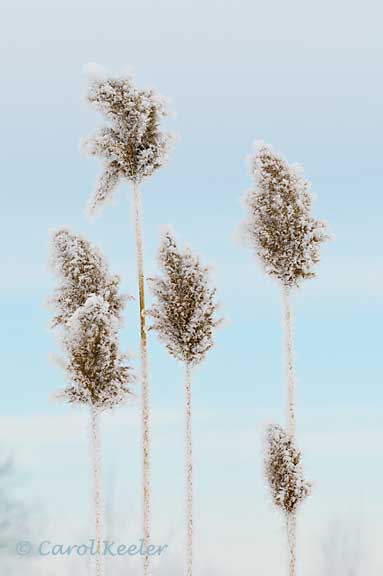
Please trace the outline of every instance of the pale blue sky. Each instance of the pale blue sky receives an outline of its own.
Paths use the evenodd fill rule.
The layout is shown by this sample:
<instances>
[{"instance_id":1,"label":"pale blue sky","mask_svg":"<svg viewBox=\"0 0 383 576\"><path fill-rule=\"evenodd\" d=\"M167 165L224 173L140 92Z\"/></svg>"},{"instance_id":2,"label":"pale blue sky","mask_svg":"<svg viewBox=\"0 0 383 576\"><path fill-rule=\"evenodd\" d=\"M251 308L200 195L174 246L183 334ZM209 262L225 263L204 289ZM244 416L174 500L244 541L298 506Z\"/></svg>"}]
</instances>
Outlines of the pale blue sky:
<instances>
[{"instance_id":1,"label":"pale blue sky","mask_svg":"<svg viewBox=\"0 0 383 576\"><path fill-rule=\"evenodd\" d=\"M319 484L307 509L308 521L315 524L324 509L341 515L354 494L359 501L382 484L382 388L381 337L383 284L381 226L383 206L381 190L382 78L381 8L378 2L278 0L270 2L193 0L47 2L10 2L2 11L0 41L2 87L1 97L2 209L1 237L3 272L1 285L2 343L2 440L24 456L31 471L30 497L41 474L46 494L65 490L64 507L76 496L70 493L72 466L76 466L76 480L86 466L83 441L61 439L61 427L75 417L69 408L53 406L48 397L65 382L61 372L48 362L48 353L58 350L47 328L50 314L43 306L53 283L47 267L48 228L65 224L102 246L113 270L123 273L126 290L136 295L134 245L126 185L121 186L117 206L108 208L96 223L88 225L82 213L101 165L80 155L78 141L102 120L80 101L84 87L83 64L96 61L113 72L132 70L139 85L153 85L170 98L176 115L168 120L168 128L181 133L168 164L143 187L146 271L153 272L160 225L169 224L214 267L213 279L218 288L223 314L229 321L216 336L217 345L196 374L195 383L196 437L200 438L201 508L208 509L216 520L224 498L235 496L236 507L228 502L228 525L244 522L248 505L261 506L271 530L276 521L262 493L251 492L251 478L260 487L259 436L265 420L283 417L283 401L278 288L262 274L249 251L235 243L235 231L243 215L239 199L250 183L244 160L255 138L269 141L292 161L302 162L317 198L315 214L329 222L337 241L325 247L317 278L307 283L296 296L296 354L299 383L298 427L311 475ZM180 371L153 337L150 346L153 415L158 419L158 448L166 457L166 471L160 458L156 465L158 495L171 510L170 493L182 489L181 477L176 480L172 455L182 463L182 448L167 444L173 420L182 416L182 384ZM137 354L137 316L135 303L129 303L122 342ZM255 432L254 457L240 458L234 438L245 445ZM376 519L368 500L363 504L370 528ZM55 449L55 439L66 447L62 456ZM214 446L218 454L215 464L207 450ZM119 460L124 447L113 458Z\"/></svg>"}]
</instances>

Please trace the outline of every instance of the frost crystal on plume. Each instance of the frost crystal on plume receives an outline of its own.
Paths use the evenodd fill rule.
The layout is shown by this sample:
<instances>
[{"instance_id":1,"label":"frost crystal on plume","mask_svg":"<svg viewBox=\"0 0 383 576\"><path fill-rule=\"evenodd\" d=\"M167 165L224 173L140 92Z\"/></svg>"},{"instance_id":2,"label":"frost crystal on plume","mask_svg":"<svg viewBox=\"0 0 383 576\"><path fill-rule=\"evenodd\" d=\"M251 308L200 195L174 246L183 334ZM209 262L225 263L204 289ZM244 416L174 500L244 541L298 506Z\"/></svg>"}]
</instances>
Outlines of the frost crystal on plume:
<instances>
[{"instance_id":1,"label":"frost crystal on plume","mask_svg":"<svg viewBox=\"0 0 383 576\"><path fill-rule=\"evenodd\" d=\"M246 195L245 202L248 209L248 217L245 223L245 232L248 240L263 264L267 273L281 281L287 287L298 286L302 280L314 277L313 267L318 263L320 258L319 251L320 243L330 238L322 221L314 219L311 214L312 200L309 183L304 177L301 167L295 164L291 165L269 145L261 142L256 145L255 154L250 157L250 168L255 184Z\"/></svg>"},{"instance_id":2,"label":"frost crystal on plume","mask_svg":"<svg viewBox=\"0 0 383 576\"><path fill-rule=\"evenodd\" d=\"M151 290L158 302L147 312L154 320L152 328L158 332L160 338L165 344L170 354L179 360L192 364L200 363L209 349L213 346L213 329L220 322L215 319L216 306L215 299L216 290L209 287L208 282L208 268L203 266L198 258L188 249L180 250L171 232L167 230L163 237L159 253L159 262L163 272L163 277L149 279Z\"/></svg>"},{"instance_id":3,"label":"frost crystal on plume","mask_svg":"<svg viewBox=\"0 0 383 576\"><path fill-rule=\"evenodd\" d=\"M290 437L280 425L272 424L267 427L266 437L265 473L275 505L283 509L284 512L288 514L295 512L300 502L304 500L311 492L311 483L304 479L300 462L301 458L301 452L295 447L291 435Z\"/></svg>"},{"instance_id":4,"label":"frost crystal on plume","mask_svg":"<svg viewBox=\"0 0 383 576\"><path fill-rule=\"evenodd\" d=\"M96 133L83 141L83 148L90 155L104 159L104 169L99 179L95 193L90 202L89 210L90 214L112 198L119 179L126 178L133 183L138 184L145 178L150 176L165 163L173 136L162 131L160 125L161 118L168 115L165 99L152 89L138 89L131 78L125 76L109 77L98 74L89 79L87 99L92 108L103 114L108 121L107 125L100 127Z\"/></svg>"},{"instance_id":5,"label":"frost crystal on plume","mask_svg":"<svg viewBox=\"0 0 383 576\"><path fill-rule=\"evenodd\" d=\"M111 312L108 304L101 296L91 296L72 316L66 324L62 339L67 357L65 368L71 384L58 395L71 403L87 404L100 409L110 408L123 402L129 392L129 383L133 380L131 368L125 364L126 356L119 351L118 336L119 321Z\"/></svg>"},{"instance_id":6,"label":"frost crystal on plume","mask_svg":"<svg viewBox=\"0 0 383 576\"><path fill-rule=\"evenodd\" d=\"M53 321L53 326L65 323L77 309L86 302L90 295L97 295L102 296L109 306L111 310L118 318L127 298L118 294L120 280L119 276L110 274L105 260L101 252L80 235L74 234L66 228L62 227L54 231L51 236L51 264L60 281L60 285L56 289L54 295L50 300L50 304L56 309L57 313Z\"/></svg>"}]
</instances>

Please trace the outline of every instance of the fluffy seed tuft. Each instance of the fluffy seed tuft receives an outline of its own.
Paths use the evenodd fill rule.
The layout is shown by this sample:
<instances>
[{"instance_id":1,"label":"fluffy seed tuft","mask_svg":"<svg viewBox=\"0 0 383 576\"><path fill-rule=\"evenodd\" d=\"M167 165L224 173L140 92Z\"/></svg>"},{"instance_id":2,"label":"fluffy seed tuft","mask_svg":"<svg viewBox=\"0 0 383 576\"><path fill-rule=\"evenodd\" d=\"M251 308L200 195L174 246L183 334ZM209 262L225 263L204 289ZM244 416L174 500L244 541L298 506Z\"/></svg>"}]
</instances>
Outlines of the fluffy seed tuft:
<instances>
[{"instance_id":1,"label":"fluffy seed tuft","mask_svg":"<svg viewBox=\"0 0 383 576\"><path fill-rule=\"evenodd\" d=\"M280 426L276 424L270 424L266 429L265 471L266 477L275 505L281 508L287 515L295 512L299 504L311 493L312 485L304 478L301 463L301 453L295 446L292 437Z\"/></svg>"},{"instance_id":2,"label":"fluffy seed tuft","mask_svg":"<svg viewBox=\"0 0 383 576\"><path fill-rule=\"evenodd\" d=\"M297 165L289 165L285 159L269 145L262 142L257 142L255 153L249 159L251 173L255 183L247 193L244 200L248 211L248 216L243 227L247 242L252 246L263 265L267 274L276 278L287 287L297 286L304 280L315 276L314 267L320 260L319 248L321 243L331 239L324 222L313 218L311 211L313 199L308 181L304 178L302 169Z\"/></svg>"},{"instance_id":3,"label":"fluffy seed tuft","mask_svg":"<svg viewBox=\"0 0 383 576\"><path fill-rule=\"evenodd\" d=\"M160 122L162 118L169 115L165 99L153 89L138 89L130 76L109 77L98 74L92 74L89 81L86 99L92 108L104 115L108 123L83 141L83 148L88 155L101 158L104 162L104 169L98 181L95 192L88 205L89 216L112 199L120 179L125 178L135 184L150 176L166 162L173 137L161 129Z\"/></svg>"},{"instance_id":4,"label":"fluffy seed tuft","mask_svg":"<svg viewBox=\"0 0 383 576\"><path fill-rule=\"evenodd\" d=\"M159 277L149 279L150 288L157 301L147 313L154 320L151 328L156 330L170 354L179 360L195 365L200 363L207 352L213 345L213 331L220 321L215 318L217 307L215 300L216 290L209 287L209 269L201 264L199 257L193 254L190 249L180 250L172 233L168 229L163 235L158 258L163 274Z\"/></svg>"}]
</instances>

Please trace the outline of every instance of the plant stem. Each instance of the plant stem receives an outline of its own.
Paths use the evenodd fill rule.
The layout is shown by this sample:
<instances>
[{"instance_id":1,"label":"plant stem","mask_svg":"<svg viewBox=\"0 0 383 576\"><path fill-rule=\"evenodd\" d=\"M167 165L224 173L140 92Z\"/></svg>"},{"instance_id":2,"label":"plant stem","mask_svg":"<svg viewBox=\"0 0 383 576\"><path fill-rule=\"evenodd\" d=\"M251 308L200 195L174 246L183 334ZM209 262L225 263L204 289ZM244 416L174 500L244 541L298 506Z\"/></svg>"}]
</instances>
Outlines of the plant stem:
<instances>
[{"instance_id":1,"label":"plant stem","mask_svg":"<svg viewBox=\"0 0 383 576\"><path fill-rule=\"evenodd\" d=\"M284 352L285 374L287 389L287 423L288 431L293 438L295 437L295 407L296 381L293 362L294 358L293 347L293 324L292 311L290 301L290 291L288 287L283 286L283 317L284 339Z\"/></svg>"},{"instance_id":2,"label":"plant stem","mask_svg":"<svg viewBox=\"0 0 383 576\"><path fill-rule=\"evenodd\" d=\"M186 362L185 371L185 413L186 467L186 537L187 535L186 551L187 576L192 576L193 566L193 466L192 443L192 406L191 385L192 381L191 376L191 365Z\"/></svg>"},{"instance_id":3,"label":"plant stem","mask_svg":"<svg viewBox=\"0 0 383 576\"><path fill-rule=\"evenodd\" d=\"M101 464L100 427L99 418L99 413L93 405L91 408L91 459L93 483L93 500L94 510L95 532L96 555L95 556L95 576L102 576L101 550L102 534L102 504L101 481L101 476L100 472Z\"/></svg>"},{"instance_id":4,"label":"plant stem","mask_svg":"<svg viewBox=\"0 0 383 576\"><path fill-rule=\"evenodd\" d=\"M143 478L143 537L145 552L149 544L150 532L150 457L149 420L149 390L148 371L147 348L147 340L144 311L145 311L145 293L144 276L143 253L143 244L141 218L141 202L140 191L138 185L134 183L133 190L134 212L136 247L137 268L139 295L140 325L140 353L141 357L142 415L142 422ZM149 572L149 558L146 553L144 556L144 576L148 576Z\"/></svg>"},{"instance_id":5,"label":"plant stem","mask_svg":"<svg viewBox=\"0 0 383 576\"><path fill-rule=\"evenodd\" d=\"M293 330L293 318L290 300L290 290L287 286L283 286L283 317L284 339L284 356L285 370L287 406L287 429L294 442L296 430L296 416L295 414L296 408L295 404L296 400L296 381L294 369ZM296 512L287 514L287 533L289 560L289 576L295 576L296 572Z\"/></svg>"},{"instance_id":6,"label":"plant stem","mask_svg":"<svg viewBox=\"0 0 383 576\"><path fill-rule=\"evenodd\" d=\"M296 576L296 512L291 513L287 514L287 536L288 540L289 562L289 576Z\"/></svg>"}]
</instances>

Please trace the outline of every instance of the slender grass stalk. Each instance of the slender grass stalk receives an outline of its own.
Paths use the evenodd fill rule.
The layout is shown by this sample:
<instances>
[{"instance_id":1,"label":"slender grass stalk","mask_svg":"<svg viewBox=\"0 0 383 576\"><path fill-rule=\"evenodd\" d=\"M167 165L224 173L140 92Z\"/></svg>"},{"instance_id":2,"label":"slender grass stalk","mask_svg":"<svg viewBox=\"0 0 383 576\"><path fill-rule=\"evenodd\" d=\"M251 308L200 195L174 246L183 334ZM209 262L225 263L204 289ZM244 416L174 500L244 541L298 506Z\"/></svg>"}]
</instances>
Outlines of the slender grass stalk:
<instances>
[{"instance_id":1,"label":"slender grass stalk","mask_svg":"<svg viewBox=\"0 0 383 576\"><path fill-rule=\"evenodd\" d=\"M121 352L118 334L122 320L122 313L127 297L119 294L119 277L109 273L107 263L99 250L94 247L84 238L72 233L67 228L60 228L52 233L52 266L58 277L59 282L50 301L55 310L55 316L51 327L61 327L60 338L65 354L65 359L61 359L60 364L65 370L69 384L55 396L71 404L86 405L90 410L89 438L90 458L92 478L92 499L94 514L95 544L96 548L95 561L95 576L102 576L104 569L101 550L102 538L102 492L101 469L100 419L102 411L112 409L125 401L130 392L130 384L134 379L131 368L127 363L127 355Z\"/></svg>"},{"instance_id":2,"label":"slender grass stalk","mask_svg":"<svg viewBox=\"0 0 383 576\"><path fill-rule=\"evenodd\" d=\"M285 158L264 142L257 142L254 154L249 157L250 170L254 183L244 198L248 214L243 229L246 240L255 251L267 274L278 280L281 287L283 304L282 308L284 340L284 364L286 391L287 439L283 430L278 430L276 438L268 437L278 454L278 444L295 447L296 419L295 411L296 383L293 360L293 323L290 299L292 288L297 287L305 280L315 277L315 266L319 263L320 257L319 249L321 243L330 239L325 223L314 218L311 213L313 197L310 192L310 185L303 175L303 170L297 165L290 165ZM286 479L280 474L279 465L289 474L282 457L276 459L267 472L267 477L272 486L275 504L282 507L286 515L290 576L296 576L296 507L298 502L291 498L286 504L281 496ZM291 478L292 495L294 495L294 473ZM290 465L293 469L296 465L292 459ZM301 473L297 472L295 479L299 479ZM308 493L303 490L302 499Z\"/></svg>"},{"instance_id":3,"label":"slender grass stalk","mask_svg":"<svg viewBox=\"0 0 383 576\"><path fill-rule=\"evenodd\" d=\"M283 306L283 322L284 344L284 354L286 393L286 399L287 403L286 407L287 423L287 429L292 437L295 438L295 418L296 408L295 404L296 390L296 380L294 367L293 334L293 318L290 297L290 289L286 286L282 286Z\"/></svg>"},{"instance_id":4,"label":"slender grass stalk","mask_svg":"<svg viewBox=\"0 0 383 576\"><path fill-rule=\"evenodd\" d=\"M289 560L288 559L289 571L289 576L296 576L296 511L292 511L286 515L286 525L288 546Z\"/></svg>"},{"instance_id":5,"label":"slender grass stalk","mask_svg":"<svg viewBox=\"0 0 383 576\"><path fill-rule=\"evenodd\" d=\"M193 570L193 458L192 435L192 367L189 363L185 363L185 436L186 490L186 526L187 530L186 551L186 558L187 576L192 576Z\"/></svg>"},{"instance_id":6,"label":"slender grass stalk","mask_svg":"<svg viewBox=\"0 0 383 576\"><path fill-rule=\"evenodd\" d=\"M84 140L83 147L89 155L103 159L103 170L98 180L95 191L88 205L88 216L95 215L104 205L113 200L117 187L121 181L126 180L133 185L133 205L135 217L135 231L139 295L142 404L143 496L143 538L146 550L150 536L150 480L149 393L147 347L147 339L144 314L145 306L145 293L143 263L143 249L140 207L140 191L138 185L150 177L166 162L173 137L161 129L161 120L168 115L166 100L153 89L139 89L131 78L125 75L109 76L102 68L91 66L87 98L90 105L105 117L106 124L89 137ZM144 576L149 576L149 555L144 555Z\"/></svg>"},{"instance_id":7,"label":"slender grass stalk","mask_svg":"<svg viewBox=\"0 0 383 576\"><path fill-rule=\"evenodd\" d=\"M141 383L142 389L141 401L142 405L141 415L142 421L142 463L143 485L143 538L146 551L150 538L150 417L149 400L150 396L148 372L147 343L147 336L144 311L145 311L145 289L144 272L143 241L141 217L141 197L139 187L136 183L133 187L133 197L136 249L137 269L139 296L140 330ZM146 553L144 556L144 575L146 576L149 572L149 558Z\"/></svg>"},{"instance_id":8,"label":"slender grass stalk","mask_svg":"<svg viewBox=\"0 0 383 576\"><path fill-rule=\"evenodd\" d=\"M102 576L103 572L101 558L102 528L102 499L101 476L101 456L100 433L100 414L95 406L91 406L90 410L91 416L91 431L90 435L91 443L90 451L93 486L94 522L95 530L95 543L96 547L95 564L95 576Z\"/></svg>"},{"instance_id":9,"label":"slender grass stalk","mask_svg":"<svg viewBox=\"0 0 383 576\"><path fill-rule=\"evenodd\" d=\"M283 322L284 344L284 355L286 391L286 407L287 429L294 443L295 442L296 426L296 407L295 403L296 395L296 380L294 367L293 318L291 303L291 296L289 287L282 285L283 307ZM287 513L286 518L289 561L289 576L296 576L296 523L297 517L295 511Z\"/></svg>"},{"instance_id":10,"label":"slender grass stalk","mask_svg":"<svg viewBox=\"0 0 383 576\"><path fill-rule=\"evenodd\" d=\"M193 458L192 431L192 369L202 362L206 354L214 346L213 331L221 321L216 319L217 304L215 300L216 290L209 285L209 269L201 263L199 257L193 254L190 249L180 250L173 234L170 230L166 230L163 235L158 258L162 272L161 276L150 279L150 288L156 299L155 303L147 313L154 319L151 329L155 329L170 354L184 365L185 371L184 380L185 402L185 464L186 488L185 492L186 550L186 576L192 576L193 570Z\"/></svg>"}]
</instances>

